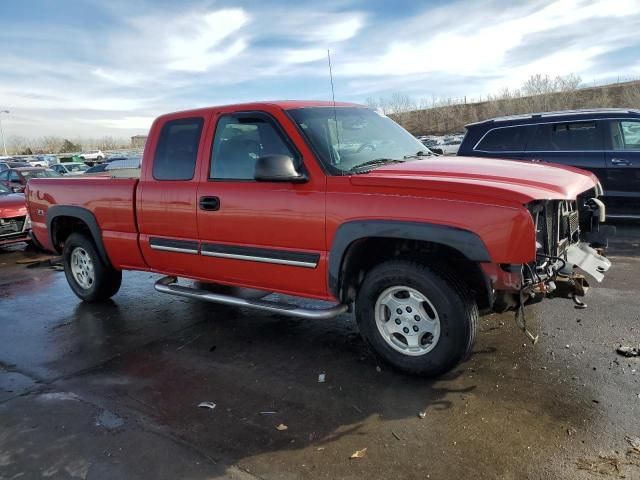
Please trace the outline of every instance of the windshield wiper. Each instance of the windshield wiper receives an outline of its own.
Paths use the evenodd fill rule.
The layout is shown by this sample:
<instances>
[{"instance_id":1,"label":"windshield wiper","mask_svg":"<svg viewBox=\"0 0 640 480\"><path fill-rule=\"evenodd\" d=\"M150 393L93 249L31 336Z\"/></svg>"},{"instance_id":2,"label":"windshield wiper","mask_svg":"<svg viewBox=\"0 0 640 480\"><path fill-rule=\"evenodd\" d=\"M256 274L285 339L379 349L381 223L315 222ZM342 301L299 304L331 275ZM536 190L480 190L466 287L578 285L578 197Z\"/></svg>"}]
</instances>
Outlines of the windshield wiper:
<instances>
[{"instance_id":1,"label":"windshield wiper","mask_svg":"<svg viewBox=\"0 0 640 480\"><path fill-rule=\"evenodd\" d=\"M356 172L360 170L364 167L372 167L386 164L391 163L403 163L405 160L386 158L377 158L379 159L374 159L357 165L348 170L351 172Z\"/></svg>"}]
</instances>

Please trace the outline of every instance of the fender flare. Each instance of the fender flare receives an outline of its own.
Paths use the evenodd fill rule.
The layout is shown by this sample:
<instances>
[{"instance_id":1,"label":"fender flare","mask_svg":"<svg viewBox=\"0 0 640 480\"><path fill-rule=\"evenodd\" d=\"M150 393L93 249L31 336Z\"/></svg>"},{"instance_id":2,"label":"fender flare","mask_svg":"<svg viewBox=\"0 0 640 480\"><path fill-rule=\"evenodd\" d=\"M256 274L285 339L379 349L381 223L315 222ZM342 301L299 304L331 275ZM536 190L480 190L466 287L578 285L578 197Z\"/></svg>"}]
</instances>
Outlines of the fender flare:
<instances>
[{"instance_id":1,"label":"fender flare","mask_svg":"<svg viewBox=\"0 0 640 480\"><path fill-rule=\"evenodd\" d=\"M93 213L89 210L83 207L59 205L55 205L48 208L46 216L46 222L50 243L57 252L58 249L56 244L52 227L54 220L59 217L70 217L78 219L87 225L92 236L98 252L103 262L107 265L111 265L103 243L102 234L97 221Z\"/></svg>"},{"instance_id":2,"label":"fender flare","mask_svg":"<svg viewBox=\"0 0 640 480\"><path fill-rule=\"evenodd\" d=\"M491 262L491 258L483 241L476 233L456 227L427 223L403 221L371 220L345 222L338 227L329 252L328 269L328 282L330 292L339 297L341 285L341 272L345 255L350 247L355 241L370 237L389 238L424 241L443 244L458 250L470 260L476 262Z\"/></svg>"}]
</instances>

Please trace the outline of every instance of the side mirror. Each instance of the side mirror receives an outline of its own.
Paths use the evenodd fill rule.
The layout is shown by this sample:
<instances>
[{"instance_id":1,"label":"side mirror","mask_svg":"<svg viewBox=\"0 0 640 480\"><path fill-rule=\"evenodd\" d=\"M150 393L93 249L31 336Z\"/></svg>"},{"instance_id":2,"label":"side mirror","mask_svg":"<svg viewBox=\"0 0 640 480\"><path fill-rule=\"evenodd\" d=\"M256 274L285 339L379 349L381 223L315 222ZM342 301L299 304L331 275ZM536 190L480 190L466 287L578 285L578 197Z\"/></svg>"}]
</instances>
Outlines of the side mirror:
<instances>
[{"instance_id":1,"label":"side mirror","mask_svg":"<svg viewBox=\"0 0 640 480\"><path fill-rule=\"evenodd\" d=\"M306 175L298 171L292 157L285 155L265 155L258 159L255 166L254 177L255 181L278 182L292 182L299 183L308 181Z\"/></svg>"}]
</instances>

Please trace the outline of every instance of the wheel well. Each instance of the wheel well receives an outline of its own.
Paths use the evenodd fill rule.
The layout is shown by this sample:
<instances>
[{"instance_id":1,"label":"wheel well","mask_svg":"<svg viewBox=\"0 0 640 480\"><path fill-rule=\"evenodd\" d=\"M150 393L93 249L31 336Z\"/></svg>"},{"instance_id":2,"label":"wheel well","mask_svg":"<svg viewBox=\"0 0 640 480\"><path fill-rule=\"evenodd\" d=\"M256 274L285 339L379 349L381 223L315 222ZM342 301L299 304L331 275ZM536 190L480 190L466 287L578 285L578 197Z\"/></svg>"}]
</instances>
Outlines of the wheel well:
<instances>
[{"instance_id":1,"label":"wheel well","mask_svg":"<svg viewBox=\"0 0 640 480\"><path fill-rule=\"evenodd\" d=\"M359 287L368 271L382 262L392 259L404 259L419 260L427 264L446 266L455 276L467 286L477 302L478 307L481 311L489 309L492 304L492 295L490 285L480 266L477 262L470 260L458 250L444 244L433 242L392 238L373 237L356 240L347 248L342 261L338 293L341 300L346 303L354 301Z\"/></svg>"},{"instance_id":2,"label":"wheel well","mask_svg":"<svg viewBox=\"0 0 640 480\"><path fill-rule=\"evenodd\" d=\"M87 224L77 217L65 216L58 216L53 219L51 223L51 237L53 245L57 252L60 253L67 238L74 232L81 232L87 234L91 238L93 237Z\"/></svg>"}]
</instances>

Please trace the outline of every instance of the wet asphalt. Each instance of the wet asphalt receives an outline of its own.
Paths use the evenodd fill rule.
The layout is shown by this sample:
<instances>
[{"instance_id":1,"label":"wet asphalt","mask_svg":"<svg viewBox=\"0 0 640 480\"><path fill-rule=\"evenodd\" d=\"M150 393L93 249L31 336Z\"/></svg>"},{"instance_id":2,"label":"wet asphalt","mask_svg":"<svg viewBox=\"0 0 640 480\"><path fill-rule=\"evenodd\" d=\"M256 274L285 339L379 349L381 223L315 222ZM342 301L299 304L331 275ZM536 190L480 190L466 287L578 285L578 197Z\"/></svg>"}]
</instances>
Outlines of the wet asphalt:
<instances>
[{"instance_id":1,"label":"wet asphalt","mask_svg":"<svg viewBox=\"0 0 640 480\"><path fill-rule=\"evenodd\" d=\"M125 272L122 290L106 305L84 305L70 292L63 273L46 265L27 266L15 262L40 255L17 246L0 250L0 478L165 479L426 478L437 479L480 478L640 478L640 451L630 445L640 434L640 358L625 358L615 353L617 345L640 345L640 226L623 225L609 252L613 266L604 282L589 291L586 310L577 310L569 300L551 299L528 309L528 321L541 340L533 347L516 328L512 314L484 316L472 358L445 376L432 381L404 376L378 364L360 338L350 313L329 321L311 321L224 307L160 294L153 290L154 274ZM197 407L203 401L216 403L214 410ZM366 449L362 458L349 459L354 452ZM323 372L327 381L317 382Z\"/></svg>"}]
</instances>

